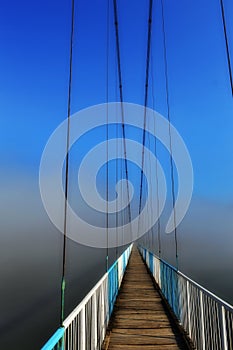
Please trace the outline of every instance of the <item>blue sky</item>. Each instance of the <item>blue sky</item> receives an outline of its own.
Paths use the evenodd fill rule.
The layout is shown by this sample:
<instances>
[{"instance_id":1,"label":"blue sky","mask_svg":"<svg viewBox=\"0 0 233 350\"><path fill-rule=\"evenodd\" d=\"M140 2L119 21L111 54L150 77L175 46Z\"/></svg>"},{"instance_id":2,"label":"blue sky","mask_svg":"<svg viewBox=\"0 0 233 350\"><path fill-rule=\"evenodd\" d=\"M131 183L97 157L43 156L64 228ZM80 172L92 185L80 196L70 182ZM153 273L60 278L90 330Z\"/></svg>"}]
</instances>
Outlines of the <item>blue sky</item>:
<instances>
[{"instance_id":1,"label":"blue sky","mask_svg":"<svg viewBox=\"0 0 233 350\"><path fill-rule=\"evenodd\" d=\"M66 1L37 1L31 2L24 0L20 2L4 2L0 16L0 43L1 47L0 66L1 151L2 185L6 191L23 177L37 183L40 158L47 139L60 122L66 118L68 82L70 19L70 3ZM232 139L233 121L232 117L233 107L229 81L219 1L215 0L177 1L165 0L164 4L171 114L171 120L184 139L190 152L194 168L194 198L201 198L221 204L232 205L233 191L233 165L232 158L233 144ZM77 1L75 16L74 61L73 70L72 113L86 107L106 101L106 1ZM144 94L147 24L148 9L145 1L127 1L119 0L119 27L122 67L124 101L143 104ZM160 2L155 0L153 17L152 40L152 48L155 102L155 110L166 116L166 102ZM110 1L109 94L109 101L119 100L117 78L112 4ZM233 29L232 24L233 6L231 0L225 0L226 15L231 57L233 53ZM165 169L169 170L169 161L161 147L159 151ZM152 106L151 88L149 88L149 106Z\"/></svg>"},{"instance_id":2,"label":"blue sky","mask_svg":"<svg viewBox=\"0 0 233 350\"><path fill-rule=\"evenodd\" d=\"M233 194L232 176L233 172L231 159L232 149L231 133L232 129L232 100L230 92L219 1L198 1L165 1L165 23L167 38L168 70L171 102L171 119L184 138L190 151L194 164L198 169L195 190L198 195L227 196ZM61 1L23 2L4 3L1 13L1 30L0 34L1 50L0 65L1 73L0 90L2 159L6 168L25 171L32 166L37 167L44 144L52 131L66 116L70 19L70 3ZM74 67L72 112L88 106L106 101L106 1L77 1L75 21ZM146 47L147 15L148 10L143 1L119 1L119 24L122 64L124 99L129 102L143 103ZM164 68L162 42L160 1L156 1L154 7L152 38L152 48L156 103L156 109L166 116ZM109 61L110 77L109 88L110 100L115 101L118 96L116 85L115 47L112 6L110 4L110 38ZM233 29L230 19L233 12L232 4L229 0L225 0L230 48L232 53L232 41Z\"/></svg>"}]
</instances>

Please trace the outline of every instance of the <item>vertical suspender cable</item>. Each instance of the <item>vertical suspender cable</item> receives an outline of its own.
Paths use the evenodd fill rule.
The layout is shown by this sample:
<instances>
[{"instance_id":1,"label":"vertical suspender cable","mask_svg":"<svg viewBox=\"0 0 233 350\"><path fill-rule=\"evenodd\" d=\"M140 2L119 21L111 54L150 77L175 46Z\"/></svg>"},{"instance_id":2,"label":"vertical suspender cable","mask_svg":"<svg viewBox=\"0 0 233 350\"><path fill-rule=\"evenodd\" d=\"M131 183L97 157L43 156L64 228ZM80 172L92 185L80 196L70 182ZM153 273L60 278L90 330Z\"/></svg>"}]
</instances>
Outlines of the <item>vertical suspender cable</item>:
<instances>
[{"instance_id":1,"label":"vertical suspender cable","mask_svg":"<svg viewBox=\"0 0 233 350\"><path fill-rule=\"evenodd\" d=\"M119 40L118 21L118 17L117 0L113 0L114 12L115 29L116 45L117 54L118 72L119 88L120 96L121 110L122 124L123 144L124 155L125 171L127 187L128 210L128 219L131 227L131 208L129 192L128 176L128 172L127 153L126 147L125 126L124 114L123 101L123 97L122 76L121 66L120 45ZM132 226L131 228L131 237L132 235Z\"/></svg>"},{"instance_id":2,"label":"vertical suspender cable","mask_svg":"<svg viewBox=\"0 0 233 350\"><path fill-rule=\"evenodd\" d=\"M109 135L108 116L108 111L109 95L108 91L109 81L109 0L107 0L107 31L106 60L106 109L107 107L106 114L106 166L106 247L106 272L108 271L109 263L109 230L108 232L109 226L109 191L109 166L108 162L109 156L109 147L108 143L109 139Z\"/></svg>"},{"instance_id":3,"label":"vertical suspender cable","mask_svg":"<svg viewBox=\"0 0 233 350\"><path fill-rule=\"evenodd\" d=\"M118 254L119 236L119 229L118 227L119 223L118 202L116 199L116 213L115 217L116 231L116 259L118 259ZM116 142L116 163L115 174L116 184L118 181L118 173L119 169L118 164L119 164L118 159L118 153L119 151L118 146L118 142ZM114 63L115 69L115 80L116 78L115 85L115 99L117 102L118 95L117 76L117 58L115 54L115 65ZM117 106L116 109L116 139L117 141L119 136L118 133L118 119ZM122 241L123 243L123 238Z\"/></svg>"},{"instance_id":4,"label":"vertical suspender cable","mask_svg":"<svg viewBox=\"0 0 233 350\"><path fill-rule=\"evenodd\" d=\"M118 225L118 218L119 220L118 211L118 201L116 200L116 233L116 259L118 259L118 249L119 241L118 232L119 234ZM116 165L115 172L116 182L117 184L118 178L118 122L117 124L118 118L116 121L116 141L117 139L116 146ZM116 116L118 116L117 111L116 112Z\"/></svg>"},{"instance_id":5,"label":"vertical suspender cable","mask_svg":"<svg viewBox=\"0 0 233 350\"><path fill-rule=\"evenodd\" d=\"M224 8L223 0L220 0L221 12L223 25L225 41L226 48L226 52L228 65L229 76L231 88L232 98L233 96L233 84L232 69L230 56L229 45L227 32L226 25L225 9Z\"/></svg>"},{"instance_id":6,"label":"vertical suspender cable","mask_svg":"<svg viewBox=\"0 0 233 350\"><path fill-rule=\"evenodd\" d=\"M144 160L144 154L145 140L146 134L145 130L146 126L146 112L148 101L148 91L149 71L150 56L151 40L151 34L152 18L153 0L149 0L149 8L148 25L147 46L146 67L145 86L144 107L144 111L143 130L142 151L141 173L140 178L140 184L139 205L139 212L138 212L140 215L142 204L142 198L143 180ZM138 226L138 231L139 231L139 227ZM138 233L139 236L139 232Z\"/></svg>"},{"instance_id":7,"label":"vertical suspender cable","mask_svg":"<svg viewBox=\"0 0 233 350\"><path fill-rule=\"evenodd\" d=\"M69 69L69 75L68 92L67 115L67 124L66 147L65 171L65 192L64 215L64 224L63 231L64 229L63 244L63 258L62 269L61 292L61 305L60 322L62 326L64 319L64 314L65 292L65 280L66 258L66 253L67 231L67 218L68 196L69 172L69 157L70 135L70 118L71 104L72 82L72 74L73 52L74 28L74 16L75 4L74 0L72 0L71 7L71 29L70 36Z\"/></svg>"},{"instance_id":8,"label":"vertical suspender cable","mask_svg":"<svg viewBox=\"0 0 233 350\"><path fill-rule=\"evenodd\" d=\"M155 137L154 151L156 160L155 178L156 177L156 201L157 205L158 227L158 249L159 257L161 257L161 229L159 213L160 209L159 189L158 172L158 162L157 155L158 157L157 150L157 141ZM153 59L153 50L151 53L151 68L152 88L152 104L153 112L155 109L155 102L154 83L154 78ZM156 134L156 115L155 113L154 124L154 134Z\"/></svg>"},{"instance_id":9,"label":"vertical suspender cable","mask_svg":"<svg viewBox=\"0 0 233 350\"><path fill-rule=\"evenodd\" d=\"M172 141L171 128L170 107L170 99L168 81L168 70L167 57L166 40L165 25L163 0L161 0L162 20L163 41L164 53L165 76L166 92L166 93L167 115L169 127L169 135L170 157L170 163L171 175L172 197L172 202L174 213L174 224L175 230L174 228L175 247L176 265L178 271L178 247L177 234L176 221L175 200L175 191L174 170L173 162Z\"/></svg>"},{"instance_id":10,"label":"vertical suspender cable","mask_svg":"<svg viewBox=\"0 0 233 350\"><path fill-rule=\"evenodd\" d=\"M118 236L118 205L116 200L116 222L115 220L116 224L116 260L118 257L118 243L119 245ZM118 142L116 142L116 165L115 172L116 182L117 184L118 174L118 158L117 160L118 154ZM116 122L116 140L118 140L118 125Z\"/></svg>"},{"instance_id":11,"label":"vertical suspender cable","mask_svg":"<svg viewBox=\"0 0 233 350\"><path fill-rule=\"evenodd\" d=\"M150 188L152 188L152 173L151 160L150 151L149 153L149 167L148 171L149 175L149 180ZM148 216L149 214L148 220L151 220L152 216L153 209L152 204L152 199L151 197L150 206L150 214L148 209ZM149 233L148 234L152 233L151 234L150 248L153 252L153 235L152 228L151 228ZM149 151L151 148L150 136L149 134L148 141L148 145ZM150 223L152 222L150 221L149 221ZM152 246L152 250L151 248Z\"/></svg>"}]
</instances>

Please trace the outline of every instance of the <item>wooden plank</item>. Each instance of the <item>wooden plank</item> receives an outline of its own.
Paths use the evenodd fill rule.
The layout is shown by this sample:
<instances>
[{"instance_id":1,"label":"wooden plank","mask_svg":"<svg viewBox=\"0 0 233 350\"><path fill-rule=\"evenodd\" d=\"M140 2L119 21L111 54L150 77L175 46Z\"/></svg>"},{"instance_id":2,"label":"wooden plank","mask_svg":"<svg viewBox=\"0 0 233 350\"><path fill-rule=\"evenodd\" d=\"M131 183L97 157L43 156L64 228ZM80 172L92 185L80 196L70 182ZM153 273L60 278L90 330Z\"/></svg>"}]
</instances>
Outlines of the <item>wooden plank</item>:
<instances>
[{"instance_id":1,"label":"wooden plank","mask_svg":"<svg viewBox=\"0 0 233 350\"><path fill-rule=\"evenodd\" d=\"M132 252L128 266L123 280L121 289L115 304L114 311L108 327L106 338L102 346L102 350L140 350L144 349L146 350L159 349L164 350L189 349L184 340L183 335L175 325L174 321L166 308L164 301L161 298L136 248L134 248Z\"/></svg>"},{"instance_id":2,"label":"wooden plank","mask_svg":"<svg viewBox=\"0 0 233 350\"><path fill-rule=\"evenodd\" d=\"M170 327L163 327L165 328L155 329L144 329L143 331L143 335L158 336L173 336L174 334ZM134 328L128 329L114 328L111 330L111 334L114 333L120 333L120 334L124 333L132 335L137 334L138 329L132 329ZM177 332L176 334L178 334Z\"/></svg>"},{"instance_id":3,"label":"wooden plank","mask_svg":"<svg viewBox=\"0 0 233 350\"><path fill-rule=\"evenodd\" d=\"M143 350L176 350L183 349L180 347L176 344L171 344L167 345L143 345ZM112 346L107 349L116 350L142 350L142 345L132 345L112 344L110 345Z\"/></svg>"},{"instance_id":4,"label":"wooden plank","mask_svg":"<svg viewBox=\"0 0 233 350\"><path fill-rule=\"evenodd\" d=\"M162 345L177 344L177 341L175 336L171 335L167 336L163 336L141 335L134 334L134 335L127 334L123 334L111 333L110 342L110 344L115 344L140 345Z\"/></svg>"}]
</instances>

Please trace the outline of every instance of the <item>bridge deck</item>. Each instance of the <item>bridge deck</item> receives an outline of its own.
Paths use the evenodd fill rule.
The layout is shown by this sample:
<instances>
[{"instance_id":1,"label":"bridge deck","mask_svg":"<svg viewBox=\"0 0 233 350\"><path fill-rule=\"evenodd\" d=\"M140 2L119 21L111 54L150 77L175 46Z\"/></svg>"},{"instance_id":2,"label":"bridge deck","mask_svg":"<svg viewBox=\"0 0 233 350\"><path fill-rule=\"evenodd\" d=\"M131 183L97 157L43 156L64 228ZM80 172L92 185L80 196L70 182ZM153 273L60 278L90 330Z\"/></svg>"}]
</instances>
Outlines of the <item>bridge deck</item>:
<instances>
[{"instance_id":1,"label":"bridge deck","mask_svg":"<svg viewBox=\"0 0 233 350\"><path fill-rule=\"evenodd\" d=\"M129 349L138 350L144 349L148 350L157 349L167 349L171 350L176 349L190 349L184 340L184 336L176 324L176 323L167 309L146 268L138 251L134 247L122 284L109 325L106 336L102 348L104 350L112 350Z\"/></svg>"}]
</instances>

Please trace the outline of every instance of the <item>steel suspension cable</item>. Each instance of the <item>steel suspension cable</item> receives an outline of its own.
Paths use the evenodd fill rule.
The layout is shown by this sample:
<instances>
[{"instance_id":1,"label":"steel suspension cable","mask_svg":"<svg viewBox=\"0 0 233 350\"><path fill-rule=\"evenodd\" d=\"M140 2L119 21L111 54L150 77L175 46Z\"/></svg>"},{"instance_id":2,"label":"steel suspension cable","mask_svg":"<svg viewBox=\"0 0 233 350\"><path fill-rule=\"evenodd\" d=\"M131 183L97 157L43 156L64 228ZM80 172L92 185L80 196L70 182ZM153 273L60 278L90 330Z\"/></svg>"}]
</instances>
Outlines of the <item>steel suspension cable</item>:
<instances>
[{"instance_id":1,"label":"steel suspension cable","mask_svg":"<svg viewBox=\"0 0 233 350\"><path fill-rule=\"evenodd\" d=\"M223 26L226 50L227 61L228 65L229 77L231 88L232 98L233 96L233 83L232 68L230 54L229 47L229 43L227 31L226 20L225 12L223 0L220 0L221 12Z\"/></svg>"},{"instance_id":2,"label":"steel suspension cable","mask_svg":"<svg viewBox=\"0 0 233 350\"><path fill-rule=\"evenodd\" d=\"M113 0L114 11L115 31L116 42L117 60L118 73L119 87L120 98L121 108L121 112L122 124L121 122L122 127L123 143L124 158L125 168L126 183L127 189L128 209L128 217L130 225L131 225L131 208L129 192L128 175L128 171L127 154L126 145L125 124L124 112L123 103L123 96L122 75L121 65L120 44L119 40L118 19L118 15L117 0Z\"/></svg>"},{"instance_id":3,"label":"steel suspension cable","mask_svg":"<svg viewBox=\"0 0 233 350\"><path fill-rule=\"evenodd\" d=\"M61 303L60 322L62 326L64 319L65 295L65 287L66 283L65 281L66 259L66 254L67 232L67 218L68 198L69 176L69 158L70 136L70 123L71 101L72 92L73 60L73 52L74 30L74 22L75 2L76 1L72 0L71 5L71 24L70 37L69 60L69 76L68 91L67 114L67 124L66 147L65 171L65 198L64 211L63 242L62 272L61 289Z\"/></svg>"},{"instance_id":4,"label":"steel suspension cable","mask_svg":"<svg viewBox=\"0 0 233 350\"><path fill-rule=\"evenodd\" d=\"M177 234L176 221L175 200L175 191L174 170L173 160L172 143L171 127L170 108L170 96L168 80L168 73L167 54L166 35L165 28L164 9L163 0L161 0L162 23L163 40L164 56L165 76L166 96L167 112L167 116L169 127L169 137L170 159L171 180L172 192L172 202L174 214L173 217L175 230L174 228L175 247L176 265L178 271L178 245Z\"/></svg>"},{"instance_id":5,"label":"steel suspension cable","mask_svg":"<svg viewBox=\"0 0 233 350\"><path fill-rule=\"evenodd\" d=\"M116 110L116 116L117 120L116 121L116 141L117 139L116 146L116 165L115 172L116 184L118 180L118 152L119 154L118 145L118 136L119 138L118 131L118 115ZM118 259L118 251L119 239L118 234L119 236L119 230L118 226L119 222L118 223L119 218L118 211L118 202L116 199L116 217L115 215L116 221L115 219L116 225L116 259ZM117 90L116 92L116 101L117 99ZM116 85L116 91L117 89L117 84ZM117 79L116 82L117 83ZM116 75L117 77L117 74Z\"/></svg>"},{"instance_id":6,"label":"steel suspension cable","mask_svg":"<svg viewBox=\"0 0 233 350\"><path fill-rule=\"evenodd\" d=\"M150 188L152 188L152 174L151 159L151 155L149 151L149 160L148 158L149 167L148 171L149 175L149 180ZM148 220L151 220L153 212L152 202L152 198L151 196L150 205L150 214L149 211L149 207L148 210ZM149 233L147 234L151 233L151 242L150 248L153 244L152 243L153 243L153 239L152 228L151 228ZM148 147L150 151L151 147L150 134L148 137ZM151 224L151 221L148 222ZM150 121L149 119L148 124Z\"/></svg>"},{"instance_id":7,"label":"steel suspension cable","mask_svg":"<svg viewBox=\"0 0 233 350\"><path fill-rule=\"evenodd\" d=\"M116 260L117 260L119 256L118 255L119 233L119 229L118 225L119 225L118 201L116 199L116 213L115 217L116 233ZM116 142L116 161L115 174L116 184L118 180L119 169L119 165L118 156L119 151L118 142ZM117 75L118 77L117 70L117 58L115 54L115 62L114 66L115 70L115 101L117 101L118 97L118 92ZM117 105L116 107L116 125L115 129L116 133L116 140L118 140L119 135L118 124L118 120Z\"/></svg>"},{"instance_id":8,"label":"steel suspension cable","mask_svg":"<svg viewBox=\"0 0 233 350\"><path fill-rule=\"evenodd\" d=\"M108 113L109 93L108 89L109 85L109 0L107 0L107 23L106 50L106 247L106 272L108 271L109 263L109 201L109 166L108 162L109 156L109 143L108 145L109 137L109 129L108 120L109 118Z\"/></svg>"},{"instance_id":9,"label":"steel suspension cable","mask_svg":"<svg viewBox=\"0 0 233 350\"><path fill-rule=\"evenodd\" d=\"M158 162L157 155L158 157L157 146L157 140L155 137L154 150L156 161L156 167L155 171L156 185L156 192L157 212L158 222L157 220L158 234L158 249L159 257L161 257L161 229L159 213L160 209L159 189L158 172ZM155 109L155 101L154 82L154 78L153 59L153 51L152 49L151 56L151 69L152 89L152 104L153 112ZM156 115L155 113L154 122L154 134L156 134Z\"/></svg>"},{"instance_id":10,"label":"steel suspension cable","mask_svg":"<svg viewBox=\"0 0 233 350\"><path fill-rule=\"evenodd\" d=\"M140 179L140 184L139 205L139 209L138 214L140 214L142 207L142 202L143 182L144 162L144 152L146 133L146 120L147 112L148 96L149 68L150 62L151 42L151 36L152 18L153 0L149 0L149 7L148 24L147 45L146 65L145 86L144 107L143 129L142 150L141 172ZM138 226L138 230L139 232L139 228Z\"/></svg>"},{"instance_id":11,"label":"steel suspension cable","mask_svg":"<svg viewBox=\"0 0 233 350\"><path fill-rule=\"evenodd\" d=\"M118 239L118 205L116 200L116 221L115 219L116 225L116 260L118 257L118 242L119 244ZM116 142L116 165L115 172L116 182L117 184L118 176L118 142ZM118 125L116 122L116 140L118 140Z\"/></svg>"}]
</instances>

